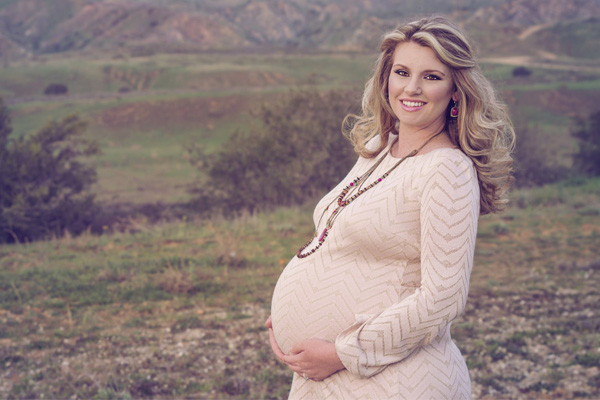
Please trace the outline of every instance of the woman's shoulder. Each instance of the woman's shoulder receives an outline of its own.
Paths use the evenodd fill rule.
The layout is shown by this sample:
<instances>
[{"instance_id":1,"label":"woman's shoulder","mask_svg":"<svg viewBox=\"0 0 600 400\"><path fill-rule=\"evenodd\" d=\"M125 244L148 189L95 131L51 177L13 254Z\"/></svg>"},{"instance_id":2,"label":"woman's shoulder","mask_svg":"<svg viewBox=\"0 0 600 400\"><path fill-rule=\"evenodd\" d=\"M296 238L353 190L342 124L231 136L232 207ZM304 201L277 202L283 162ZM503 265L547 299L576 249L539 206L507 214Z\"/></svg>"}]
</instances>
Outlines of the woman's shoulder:
<instances>
[{"instance_id":1,"label":"woman's shoulder","mask_svg":"<svg viewBox=\"0 0 600 400\"><path fill-rule=\"evenodd\" d=\"M456 176L465 174L472 178L476 178L476 173L473 162L463 151L458 148L450 147L443 147L432 150L420 156L422 163L422 176L428 177L439 174L451 173Z\"/></svg>"},{"instance_id":2,"label":"woman's shoulder","mask_svg":"<svg viewBox=\"0 0 600 400\"><path fill-rule=\"evenodd\" d=\"M479 190L479 184L477 172L471 159L461 150L456 148L442 147L425 154L422 157L422 163L413 183L415 189L419 192L421 196L440 196L440 203L456 200L460 198L472 198L474 202L476 197L466 196L470 193L471 195L478 196Z\"/></svg>"},{"instance_id":3,"label":"woman's shoulder","mask_svg":"<svg viewBox=\"0 0 600 400\"><path fill-rule=\"evenodd\" d=\"M368 140L365 146L365 147L368 151L372 152L378 149L382 140L381 136L379 135L375 135L375 136Z\"/></svg>"},{"instance_id":4,"label":"woman's shoulder","mask_svg":"<svg viewBox=\"0 0 600 400\"><path fill-rule=\"evenodd\" d=\"M422 155L424 162L427 158L430 164L437 164L449 161L451 161L454 163L465 166L473 166L473 162L461 149L454 147L441 147L432 150Z\"/></svg>"}]
</instances>

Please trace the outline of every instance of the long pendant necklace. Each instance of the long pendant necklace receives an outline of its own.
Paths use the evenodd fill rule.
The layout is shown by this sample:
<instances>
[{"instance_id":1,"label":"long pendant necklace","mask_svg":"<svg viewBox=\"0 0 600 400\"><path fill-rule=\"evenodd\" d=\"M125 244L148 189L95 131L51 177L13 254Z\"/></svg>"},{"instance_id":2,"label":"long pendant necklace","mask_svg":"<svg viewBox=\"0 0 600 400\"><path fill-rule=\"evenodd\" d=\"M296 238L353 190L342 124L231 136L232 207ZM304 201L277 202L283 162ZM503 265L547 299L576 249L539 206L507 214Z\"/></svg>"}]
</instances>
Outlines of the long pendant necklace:
<instances>
[{"instance_id":1,"label":"long pendant necklace","mask_svg":"<svg viewBox=\"0 0 600 400\"><path fill-rule=\"evenodd\" d=\"M345 187L337 198L335 199L326 207L318 221L314 236L304 245L299 249L296 255L299 258L305 258L312 254L322 246L337 217L343 209L361 195L379 183L384 179L397 167L408 158L415 156L421 149L444 131L442 130L430 138L418 148L402 158L380 177L367 186L363 187L364 182L368 179L385 158L392 151L393 143L389 149L383 156L379 158L373 166L362 175L356 178ZM328 210L330 206L337 201L337 206L328 219L323 230L319 236L318 232L318 228L324 215ZM302 253L314 240L318 235L318 244L308 252Z\"/></svg>"}]
</instances>

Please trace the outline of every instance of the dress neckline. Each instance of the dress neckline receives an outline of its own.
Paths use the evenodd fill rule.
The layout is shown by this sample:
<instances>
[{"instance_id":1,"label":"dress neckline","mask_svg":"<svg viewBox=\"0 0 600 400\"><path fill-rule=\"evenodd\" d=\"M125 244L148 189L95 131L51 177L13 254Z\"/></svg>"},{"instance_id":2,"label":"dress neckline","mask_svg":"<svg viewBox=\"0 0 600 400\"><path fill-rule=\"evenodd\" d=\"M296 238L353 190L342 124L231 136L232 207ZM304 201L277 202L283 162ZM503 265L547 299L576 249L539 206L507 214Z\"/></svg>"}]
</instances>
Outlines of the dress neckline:
<instances>
[{"instance_id":1,"label":"dress neckline","mask_svg":"<svg viewBox=\"0 0 600 400\"><path fill-rule=\"evenodd\" d=\"M385 157L390 159L397 160L401 159L403 157L396 157L392 155L391 150L391 146L398 140L398 136L394 134L390 134L390 136L388 139L388 143L385 149L385 151L389 157ZM418 157L423 157L429 154L434 153L440 150L457 150L463 152L457 147L438 147L440 148L433 149L425 153L418 153L412 157L408 157L407 161L411 159L415 159Z\"/></svg>"}]
</instances>

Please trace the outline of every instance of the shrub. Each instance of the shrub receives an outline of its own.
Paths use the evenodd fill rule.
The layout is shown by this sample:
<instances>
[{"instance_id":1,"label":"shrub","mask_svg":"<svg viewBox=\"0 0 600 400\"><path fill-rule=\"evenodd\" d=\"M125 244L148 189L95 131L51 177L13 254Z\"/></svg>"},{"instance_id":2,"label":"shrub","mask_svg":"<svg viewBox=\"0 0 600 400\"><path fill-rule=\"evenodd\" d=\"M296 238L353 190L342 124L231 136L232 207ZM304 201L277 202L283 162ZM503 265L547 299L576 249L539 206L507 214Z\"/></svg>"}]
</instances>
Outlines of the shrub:
<instances>
[{"instance_id":1,"label":"shrub","mask_svg":"<svg viewBox=\"0 0 600 400\"><path fill-rule=\"evenodd\" d=\"M515 67L512 72L513 77L527 77L531 75L532 73L533 72L529 69L523 66L517 66L519 67Z\"/></svg>"},{"instance_id":2,"label":"shrub","mask_svg":"<svg viewBox=\"0 0 600 400\"><path fill-rule=\"evenodd\" d=\"M346 92L333 92L322 94L315 91L292 92L283 101L263 106L258 113L262 126L258 129L235 133L218 154L208 156L199 145L190 149L192 163L201 171L202 175L191 191L196 194L196 206L205 210L219 210L226 212L252 211L277 205L300 204L332 188L344 176L355 161L356 157L349 142L341 132L341 126L344 116L350 111L351 105L349 98L357 98Z\"/></svg>"},{"instance_id":3,"label":"shrub","mask_svg":"<svg viewBox=\"0 0 600 400\"><path fill-rule=\"evenodd\" d=\"M570 134L579 141L579 151L574 155L573 164L577 171L585 175L592 176L600 176L600 110L588 116L590 117L586 120L583 118L575 118L577 129Z\"/></svg>"},{"instance_id":4,"label":"shrub","mask_svg":"<svg viewBox=\"0 0 600 400\"><path fill-rule=\"evenodd\" d=\"M0 170L0 243L38 239L53 235L62 235L66 230L76 234L86 229L91 222L94 214L94 204L93 197L87 190L96 179L95 170L81 159L99 152L95 144L80 138L87 125L75 116L71 116L57 122L49 123L37 133L27 138L9 139L8 136L11 132L10 121L6 108L0 98Z\"/></svg>"},{"instance_id":5,"label":"shrub","mask_svg":"<svg viewBox=\"0 0 600 400\"><path fill-rule=\"evenodd\" d=\"M47 86L44 90L44 94L49 95L60 95L67 94L68 92L68 88L65 84L53 83Z\"/></svg>"},{"instance_id":6,"label":"shrub","mask_svg":"<svg viewBox=\"0 0 600 400\"><path fill-rule=\"evenodd\" d=\"M540 131L535 127L522 126L516 129L518 135L514 157L514 173L516 186L521 187L527 187L538 186L558 181L568 177L569 172L567 168L557 163L556 156L553 156L551 150L545 145L549 142Z\"/></svg>"}]
</instances>

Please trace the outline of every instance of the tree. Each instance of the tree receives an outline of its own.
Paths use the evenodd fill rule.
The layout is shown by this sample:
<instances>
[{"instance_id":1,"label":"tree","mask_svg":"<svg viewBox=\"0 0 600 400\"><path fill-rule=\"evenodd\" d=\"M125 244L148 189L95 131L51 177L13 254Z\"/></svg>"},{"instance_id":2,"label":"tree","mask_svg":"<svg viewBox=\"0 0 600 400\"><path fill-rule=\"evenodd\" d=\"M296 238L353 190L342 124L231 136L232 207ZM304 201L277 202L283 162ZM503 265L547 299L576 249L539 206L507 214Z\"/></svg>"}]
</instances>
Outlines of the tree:
<instances>
[{"instance_id":1,"label":"tree","mask_svg":"<svg viewBox=\"0 0 600 400\"><path fill-rule=\"evenodd\" d=\"M208 155L197 146L191 150L191 161L200 170L201 176L192 191L196 196L197 207L207 210L220 210L226 213L233 213L243 210L253 211L278 205L300 204L328 190L340 180L356 160L352 147L340 131L344 116L350 111L352 104L349 98L357 98L346 92L333 92L322 94L315 91L292 92L283 101L263 106L258 113L261 124L260 128L235 133L218 154Z\"/></svg>"},{"instance_id":2,"label":"tree","mask_svg":"<svg viewBox=\"0 0 600 400\"><path fill-rule=\"evenodd\" d=\"M600 176L600 110L588 116L590 117L586 120L583 118L575 118L577 129L571 133L579 142L579 151L574 154L573 165L578 171L586 175L593 176Z\"/></svg>"},{"instance_id":3,"label":"tree","mask_svg":"<svg viewBox=\"0 0 600 400\"><path fill-rule=\"evenodd\" d=\"M8 113L0 99L0 151L2 155L0 165L0 243L18 241L40 239L52 234L61 235L67 230L73 233L79 233L88 227L94 214L94 197L88 190L96 179L96 170L85 162L85 158L98 153L96 144L81 137L87 125L76 116L69 116L57 122L50 122L37 133L26 138L10 139L6 133L11 131Z\"/></svg>"}]
</instances>

